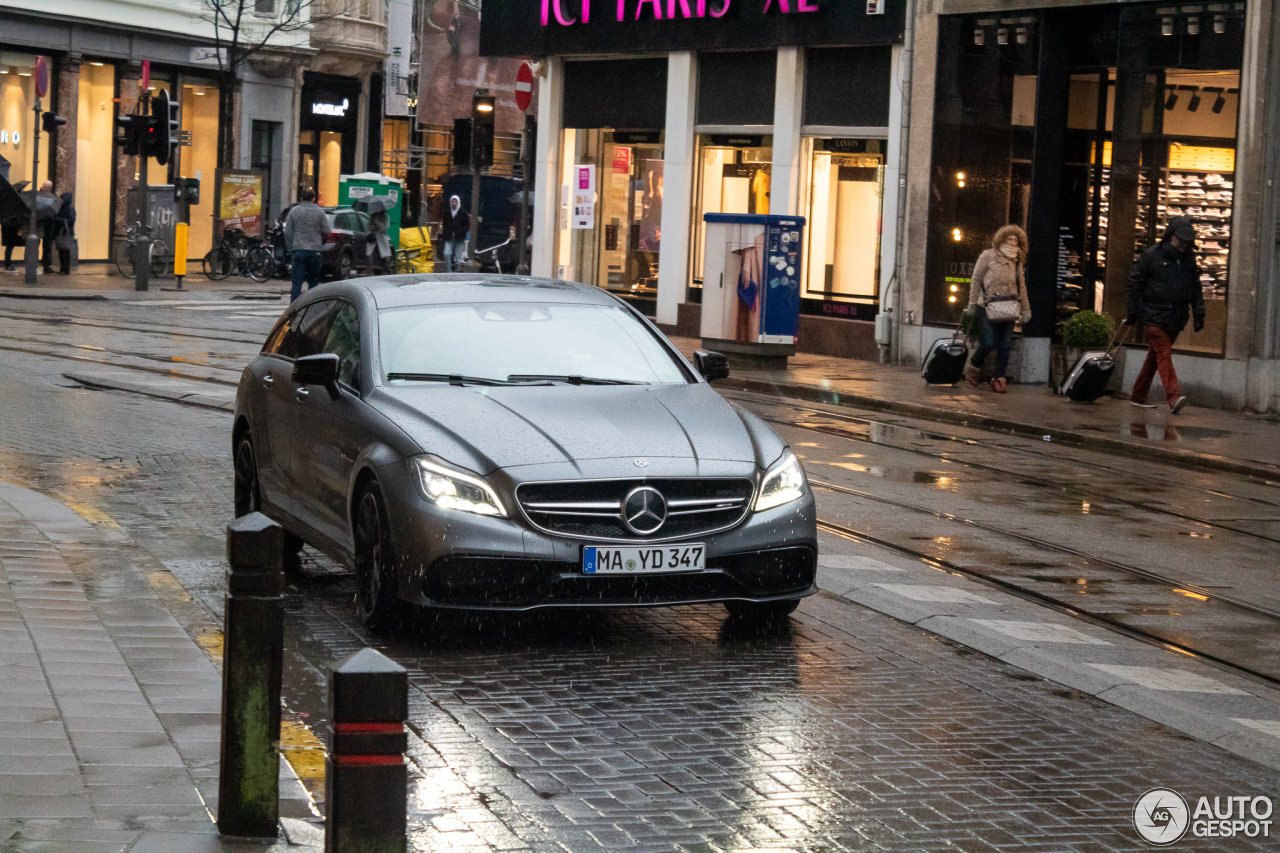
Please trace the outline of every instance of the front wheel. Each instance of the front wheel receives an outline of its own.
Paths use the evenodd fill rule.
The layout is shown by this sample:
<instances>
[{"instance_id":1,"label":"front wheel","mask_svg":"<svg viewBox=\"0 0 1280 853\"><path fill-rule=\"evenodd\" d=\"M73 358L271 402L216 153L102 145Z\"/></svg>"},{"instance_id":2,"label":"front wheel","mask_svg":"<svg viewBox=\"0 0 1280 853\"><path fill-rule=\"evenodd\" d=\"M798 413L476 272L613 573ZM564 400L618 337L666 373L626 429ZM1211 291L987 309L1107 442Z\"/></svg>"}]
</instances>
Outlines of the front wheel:
<instances>
[{"instance_id":1,"label":"front wheel","mask_svg":"<svg viewBox=\"0 0 1280 853\"><path fill-rule=\"evenodd\" d=\"M800 603L798 599L766 602L726 601L724 605L731 618L747 622L763 624L772 624L781 622L797 609Z\"/></svg>"},{"instance_id":2,"label":"front wheel","mask_svg":"<svg viewBox=\"0 0 1280 853\"><path fill-rule=\"evenodd\" d=\"M233 493L234 497L234 513L237 518L261 510L261 496L256 466L256 458L250 433L246 429L235 442L233 463L234 471Z\"/></svg>"},{"instance_id":3,"label":"front wheel","mask_svg":"<svg viewBox=\"0 0 1280 853\"><path fill-rule=\"evenodd\" d=\"M202 262L204 274L211 280L215 281L224 279L231 275L236 266L235 258L231 251L224 246L216 246L207 253Z\"/></svg>"},{"instance_id":4,"label":"front wheel","mask_svg":"<svg viewBox=\"0 0 1280 853\"><path fill-rule=\"evenodd\" d=\"M365 488L357 504L354 528L356 591L356 610L366 627L375 632L385 631L397 621L399 607L393 549L384 501L375 483Z\"/></svg>"},{"instance_id":5,"label":"front wheel","mask_svg":"<svg viewBox=\"0 0 1280 853\"><path fill-rule=\"evenodd\" d=\"M248 276L255 282L266 282L271 278L275 268L275 259L271 250L264 245L257 245L249 251L246 262Z\"/></svg>"},{"instance_id":6,"label":"front wheel","mask_svg":"<svg viewBox=\"0 0 1280 853\"><path fill-rule=\"evenodd\" d=\"M130 240L117 242L114 258L115 263L119 271L122 276L131 279L135 277L133 258L134 243Z\"/></svg>"}]
</instances>

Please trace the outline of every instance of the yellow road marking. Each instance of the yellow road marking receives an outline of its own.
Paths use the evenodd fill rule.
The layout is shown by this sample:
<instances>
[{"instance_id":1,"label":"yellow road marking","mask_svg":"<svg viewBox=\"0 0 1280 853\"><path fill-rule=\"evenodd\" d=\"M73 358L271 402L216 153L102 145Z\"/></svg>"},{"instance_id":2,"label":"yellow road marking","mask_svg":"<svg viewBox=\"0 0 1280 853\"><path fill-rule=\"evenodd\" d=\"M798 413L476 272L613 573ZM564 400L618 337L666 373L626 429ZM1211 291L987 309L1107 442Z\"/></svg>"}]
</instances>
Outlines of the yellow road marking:
<instances>
[{"instance_id":1,"label":"yellow road marking","mask_svg":"<svg viewBox=\"0 0 1280 853\"><path fill-rule=\"evenodd\" d=\"M71 503L66 505L83 518L93 524L119 529L120 525L116 522L110 516L98 509L87 504L79 503Z\"/></svg>"}]
</instances>

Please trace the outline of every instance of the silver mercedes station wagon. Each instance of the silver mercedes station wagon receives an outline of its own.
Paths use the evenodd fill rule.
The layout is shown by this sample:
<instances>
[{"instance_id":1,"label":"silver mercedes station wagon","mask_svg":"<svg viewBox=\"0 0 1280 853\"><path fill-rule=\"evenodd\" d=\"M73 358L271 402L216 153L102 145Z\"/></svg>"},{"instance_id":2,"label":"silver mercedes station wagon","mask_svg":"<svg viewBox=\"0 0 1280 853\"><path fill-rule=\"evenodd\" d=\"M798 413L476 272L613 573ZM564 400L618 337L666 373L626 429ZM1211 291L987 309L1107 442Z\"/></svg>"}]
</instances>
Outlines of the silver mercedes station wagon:
<instances>
[{"instance_id":1,"label":"silver mercedes station wagon","mask_svg":"<svg viewBox=\"0 0 1280 853\"><path fill-rule=\"evenodd\" d=\"M373 629L384 628L418 606L511 610L567 606L635 606L722 602L735 618L779 619L815 590L817 551L814 499L800 464L784 441L759 418L728 402L707 383L729 374L723 355L699 351L692 366L646 318L607 292L588 285L506 275L449 274L378 277L331 283L312 289L291 305L239 382L233 436L236 514L260 511L285 527L287 561L307 543L355 570L358 615Z\"/></svg>"}]
</instances>

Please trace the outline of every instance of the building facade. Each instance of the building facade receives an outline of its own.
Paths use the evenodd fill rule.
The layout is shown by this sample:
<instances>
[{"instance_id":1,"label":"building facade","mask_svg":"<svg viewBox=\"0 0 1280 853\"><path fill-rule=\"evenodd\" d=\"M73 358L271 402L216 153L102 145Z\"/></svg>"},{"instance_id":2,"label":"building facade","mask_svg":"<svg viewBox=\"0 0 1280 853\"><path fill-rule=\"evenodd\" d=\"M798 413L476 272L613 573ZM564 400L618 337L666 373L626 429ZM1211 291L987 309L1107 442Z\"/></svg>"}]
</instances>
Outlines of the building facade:
<instances>
[{"instance_id":1,"label":"building facade","mask_svg":"<svg viewBox=\"0 0 1280 853\"><path fill-rule=\"evenodd\" d=\"M665 325L689 332L698 328L706 247L703 215L710 213L774 213L807 217L800 339L816 351L875 357L872 322L891 275L896 219L884 213L896 209L905 0L822 5L804 0L735 0L602 3L563 0L541 4L514 0L488 0L480 34L482 56L539 56L538 130L532 273L592 283L617 294ZM577 174L593 175L590 209L571 210Z\"/></svg>"},{"instance_id":2,"label":"building facade","mask_svg":"<svg viewBox=\"0 0 1280 853\"><path fill-rule=\"evenodd\" d=\"M1031 243L1026 275L1034 316L1020 331L1018 379L1041 383L1049 378L1050 352L1063 320L1082 308L1125 317L1125 286L1136 255L1160 239L1169 218L1186 215L1195 222L1207 323L1201 333L1188 328L1177 340L1175 360L1184 391L1195 405L1266 411L1277 408L1280 345L1275 180L1276 88L1277 17L1272 3L1255 0L1209 3L917 0L914 10L904 228L899 261L902 285L892 304L894 360L915 365L933 340L951 331L967 301L971 267L997 227L1011 221L1026 228ZM1127 387L1141 363L1140 340L1125 365Z\"/></svg>"}]
</instances>

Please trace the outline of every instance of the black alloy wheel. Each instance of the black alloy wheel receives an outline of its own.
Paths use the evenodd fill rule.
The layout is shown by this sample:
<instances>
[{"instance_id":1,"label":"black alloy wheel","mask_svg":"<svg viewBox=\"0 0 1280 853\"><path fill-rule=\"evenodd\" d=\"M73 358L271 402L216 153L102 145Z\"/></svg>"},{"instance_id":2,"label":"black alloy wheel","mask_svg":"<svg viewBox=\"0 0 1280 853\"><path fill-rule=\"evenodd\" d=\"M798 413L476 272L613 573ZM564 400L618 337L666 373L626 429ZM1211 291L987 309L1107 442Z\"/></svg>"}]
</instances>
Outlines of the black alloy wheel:
<instances>
[{"instance_id":1,"label":"black alloy wheel","mask_svg":"<svg viewBox=\"0 0 1280 853\"><path fill-rule=\"evenodd\" d=\"M800 603L798 599L766 602L726 601L724 605L731 619L760 624L772 624L781 622L797 609Z\"/></svg>"},{"instance_id":2,"label":"black alloy wheel","mask_svg":"<svg viewBox=\"0 0 1280 853\"><path fill-rule=\"evenodd\" d=\"M356 591L356 607L358 615L369 629L378 632L391 628L397 617L398 605L396 575L388 521L384 501L376 484L370 483L363 491L357 504L354 523Z\"/></svg>"},{"instance_id":3,"label":"black alloy wheel","mask_svg":"<svg viewBox=\"0 0 1280 853\"><path fill-rule=\"evenodd\" d=\"M337 272L336 277L339 281L352 278L353 268L353 259L350 253L344 251L339 255Z\"/></svg>"},{"instance_id":4,"label":"black alloy wheel","mask_svg":"<svg viewBox=\"0 0 1280 853\"><path fill-rule=\"evenodd\" d=\"M236 440L234 450L234 509L236 518L261 510L261 498L254 451L250 433L246 429Z\"/></svg>"}]
</instances>

